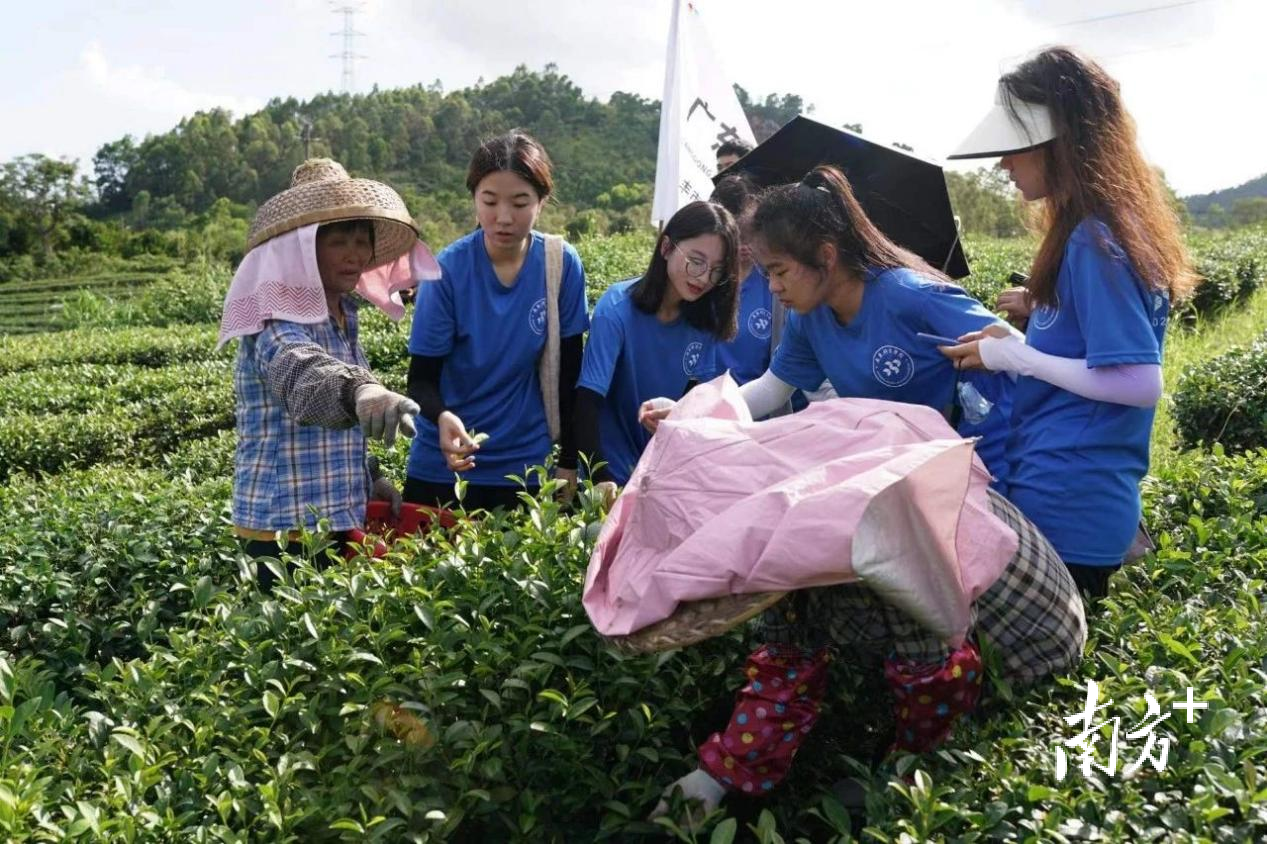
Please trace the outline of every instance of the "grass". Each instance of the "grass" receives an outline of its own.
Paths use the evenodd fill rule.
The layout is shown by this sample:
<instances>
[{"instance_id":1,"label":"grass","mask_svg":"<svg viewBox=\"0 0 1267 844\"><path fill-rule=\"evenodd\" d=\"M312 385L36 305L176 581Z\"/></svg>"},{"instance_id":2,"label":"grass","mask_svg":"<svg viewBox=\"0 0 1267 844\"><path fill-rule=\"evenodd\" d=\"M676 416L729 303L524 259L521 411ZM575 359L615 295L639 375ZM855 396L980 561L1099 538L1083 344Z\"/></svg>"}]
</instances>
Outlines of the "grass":
<instances>
[{"instance_id":1,"label":"grass","mask_svg":"<svg viewBox=\"0 0 1267 844\"><path fill-rule=\"evenodd\" d=\"M1205 319L1190 327L1173 324L1167 334L1163 372L1164 396L1157 410L1152 437L1151 466L1154 472L1169 465L1181 452L1181 445L1171 417L1170 399L1185 374L1201 363L1234 347L1248 344L1267 331L1267 287L1258 290L1243 303L1227 309L1214 317Z\"/></svg>"}]
</instances>

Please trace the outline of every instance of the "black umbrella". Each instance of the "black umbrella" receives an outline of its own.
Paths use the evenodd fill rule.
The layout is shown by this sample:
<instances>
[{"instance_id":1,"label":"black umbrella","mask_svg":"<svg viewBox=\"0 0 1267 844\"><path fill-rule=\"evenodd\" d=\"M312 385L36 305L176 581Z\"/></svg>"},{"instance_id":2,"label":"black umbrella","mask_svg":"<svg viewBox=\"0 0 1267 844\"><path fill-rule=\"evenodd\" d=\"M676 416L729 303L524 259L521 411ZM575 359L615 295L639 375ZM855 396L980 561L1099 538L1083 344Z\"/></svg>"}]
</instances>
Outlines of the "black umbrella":
<instances>
[{"instance_id":1,"label":"black umbrella","mask_svg":"<svg viewBox=\"0 0 1267 844\"><path fill-rule=\"evenodd\" d=\"M873 222L894 242L912 251L953 278L967 277L970 269L960 244L942 167L894 147L881 144L799 115L721 174L746 171L763 187L797 181L817 165L831 164L843 169L860 203Z\"/></svg>"}]
</instances>

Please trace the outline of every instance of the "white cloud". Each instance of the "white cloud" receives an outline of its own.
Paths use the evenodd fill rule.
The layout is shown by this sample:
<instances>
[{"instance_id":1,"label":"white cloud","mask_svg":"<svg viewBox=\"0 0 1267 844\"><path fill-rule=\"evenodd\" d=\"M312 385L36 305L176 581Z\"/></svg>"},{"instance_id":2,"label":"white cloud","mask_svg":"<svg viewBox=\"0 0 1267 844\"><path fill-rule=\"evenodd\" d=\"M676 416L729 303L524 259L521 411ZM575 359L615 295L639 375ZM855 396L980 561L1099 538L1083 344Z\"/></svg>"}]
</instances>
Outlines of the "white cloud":
<instances>
[{"instance_id":1,"label":"white cloud","mask_svg":"<svg viewBox=\"0 0 1267 844\"><path fill-rule=\"evenodd\" d=\"M136 112L162 115L174 122L197 111L224 107L239 116L262 108L263 102L255 98L192 91L170 78L162 68L147 68L140 65L112 65L100 44L94 40L80 53L80 69L91 86L120 105Z\"/></svg>"}]
</instances>

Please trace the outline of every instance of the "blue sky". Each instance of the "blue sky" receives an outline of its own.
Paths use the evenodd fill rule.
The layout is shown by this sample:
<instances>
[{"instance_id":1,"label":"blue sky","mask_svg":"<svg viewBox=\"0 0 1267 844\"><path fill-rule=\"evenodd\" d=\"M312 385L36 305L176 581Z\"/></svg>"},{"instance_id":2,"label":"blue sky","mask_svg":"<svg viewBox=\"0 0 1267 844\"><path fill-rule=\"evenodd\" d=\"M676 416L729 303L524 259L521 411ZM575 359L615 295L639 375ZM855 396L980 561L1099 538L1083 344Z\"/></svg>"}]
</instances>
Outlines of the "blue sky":
<instances>
[{"instance_id":1,"label":"blue sky","mask_svg":"<svg viewBox=\"0 0 1267 844\"><path fill-rule=\"evenodd\" d=\"M814 116L831 123L861 122L869 136L905 142L932 159L944 155L990 103L997 74L1045 43L1071 43L1099 58L1120 80L1146 152L1183 194L1231 186L1267 172L1266 64L1258 57L1267 23L1267 4L1250 0L845 0L697 0L731 77L753 93L796 92L818 107ZM216 2L48 1L11 5L0 51L0 73L6 81L0 96L0 160L32 151L77 158L86 166L99 145L122 136L165 131L193 110L219 105L243 114L275 96L307 96L339 87L340 20L329 3L310 0L220 0ZM541 0L535 3L365 0L357 19L358 39L357 90L442 81L447 91L501 75L521 63L537 69L552 61L587 92L603 99L616 89L660 98L670 0Z\"/></svg>"}]
</instances>

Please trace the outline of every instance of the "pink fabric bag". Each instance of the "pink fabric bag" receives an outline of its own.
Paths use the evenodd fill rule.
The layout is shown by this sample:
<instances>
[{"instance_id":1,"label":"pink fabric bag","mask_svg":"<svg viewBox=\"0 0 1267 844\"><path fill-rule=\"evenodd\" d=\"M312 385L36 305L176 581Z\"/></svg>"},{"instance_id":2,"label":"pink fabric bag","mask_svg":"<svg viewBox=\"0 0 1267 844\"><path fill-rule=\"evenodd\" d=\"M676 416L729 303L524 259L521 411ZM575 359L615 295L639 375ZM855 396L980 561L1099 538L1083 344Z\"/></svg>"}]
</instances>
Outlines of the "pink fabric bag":
<instances>
[{"instance_id":1,"label":"pink fabric bag","mask_svg":"<svg viewBox=\"0 0 1267 844\"><path fill-rule=\"evenodd\" d=\"M1017 549L1018 536L991 512L986 491L991 478L968 440L961 439L936 411L922 406L864 399L839 399L815 404L796 414L753 423L734 381L724 376L692 391L661 424L602 529L587 572L583 602L594 626L605 635L624 635L669 617L680 602L744 593L794 589L861 581L955 647L961 644L971 624L971 602L996 580Z\"/></svg>"}]
</instances>

